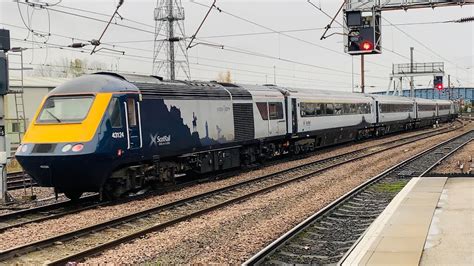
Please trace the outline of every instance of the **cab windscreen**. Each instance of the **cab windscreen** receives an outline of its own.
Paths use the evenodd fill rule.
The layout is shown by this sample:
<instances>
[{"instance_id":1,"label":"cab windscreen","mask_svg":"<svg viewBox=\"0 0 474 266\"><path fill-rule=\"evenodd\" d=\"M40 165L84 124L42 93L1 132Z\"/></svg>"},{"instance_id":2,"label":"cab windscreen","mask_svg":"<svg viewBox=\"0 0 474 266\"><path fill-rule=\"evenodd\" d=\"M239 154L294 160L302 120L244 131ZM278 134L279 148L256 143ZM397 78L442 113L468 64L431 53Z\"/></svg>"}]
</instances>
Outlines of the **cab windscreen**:
<instances>
[{"instance_id":1,"label":"cab windscreen","mask_svg":"<svg viewBox=\"0 0 474 266\"><path fill-rule=\"evenodd\" d=\"M50 97L46 100L40 113L38 117L37 122L42 123L60 123L81 122L86 118L95 96L89 95L83 95L79 96L54 96Z\"/></svg>"}]
</instances>

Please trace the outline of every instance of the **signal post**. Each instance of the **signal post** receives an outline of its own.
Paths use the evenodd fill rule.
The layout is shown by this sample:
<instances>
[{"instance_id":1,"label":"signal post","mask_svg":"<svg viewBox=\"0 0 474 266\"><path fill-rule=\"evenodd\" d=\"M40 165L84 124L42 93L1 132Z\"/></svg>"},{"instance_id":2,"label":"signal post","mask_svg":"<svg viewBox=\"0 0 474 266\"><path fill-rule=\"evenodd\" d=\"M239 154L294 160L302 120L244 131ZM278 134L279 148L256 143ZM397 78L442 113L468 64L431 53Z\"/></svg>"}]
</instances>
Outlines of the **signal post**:
<instances>
[{"instance_id":1,"label":"signal post","mask_svg":"<svg viewBox=\"0 0 474 266\"><path fill-rule=\"evenodd\" d=\"M5 113L4 106L4 98L8 91L9 85L8 64L8 60L6 54L10 49L10 43L9 32L8 30L0 29L0 180L1 178L0 187L0 201L5 204L9 200L7 192L7 181L6 168L7 158L5 128L5 123L4 119Z\"/></svg>"}]
</instances>

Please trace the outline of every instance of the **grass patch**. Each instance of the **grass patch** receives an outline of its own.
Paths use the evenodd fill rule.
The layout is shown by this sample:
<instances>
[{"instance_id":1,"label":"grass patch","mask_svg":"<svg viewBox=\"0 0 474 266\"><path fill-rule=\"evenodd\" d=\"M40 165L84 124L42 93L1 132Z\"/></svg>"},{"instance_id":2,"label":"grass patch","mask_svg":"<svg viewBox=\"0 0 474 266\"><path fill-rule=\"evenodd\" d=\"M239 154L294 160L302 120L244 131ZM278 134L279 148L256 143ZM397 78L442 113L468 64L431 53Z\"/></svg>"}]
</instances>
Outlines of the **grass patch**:
<instances>
[{"instance_id":1,"label":"grass patch","mask_svg":"<svg viewBox=\"0 0 474 266\"><path fill-rule=\"evenodd\" d=\"M377 192L390 193L397 193L402 190L404 186L408 183L408 180L402 180L392 183L381 183L375 184L372 188L373 190Z\"/></svg>"}]
</instances>

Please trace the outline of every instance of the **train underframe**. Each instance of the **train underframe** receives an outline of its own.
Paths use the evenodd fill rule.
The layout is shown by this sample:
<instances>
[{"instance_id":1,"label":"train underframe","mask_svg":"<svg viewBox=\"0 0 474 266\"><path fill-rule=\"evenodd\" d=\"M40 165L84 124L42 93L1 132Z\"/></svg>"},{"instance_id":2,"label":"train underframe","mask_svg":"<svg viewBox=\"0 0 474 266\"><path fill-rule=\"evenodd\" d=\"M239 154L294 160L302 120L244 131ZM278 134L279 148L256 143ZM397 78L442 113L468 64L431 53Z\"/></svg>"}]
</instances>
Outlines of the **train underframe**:
<instances>
[{"instance_id":1,"label":"train underframe","mask_svg":"<svg viewBox=\"0 0 474 266\"><path fill-rule=\"evenodd\" d=\"M273 139L262 141L256 141L236 146L188 154L162 160L158 156L148 161L122 168L116 171L107 179L100 192L106 198L117 198L129 192L138 190L148 187L157 188L166 183L175 183L178 177L190 174L206 174L223 171L230 169L249 166L262 163L267 160L291 154L296 155L313 151L320 148L358 140L372 138L403 131L430 126L439 122L434 118L424 119L374 125L366 124L353 127L341 128L302 133L295 135L289 135L285 138ZM446 121L453 119L447 118L438 121Z\"/></svg>"}]
</instances>

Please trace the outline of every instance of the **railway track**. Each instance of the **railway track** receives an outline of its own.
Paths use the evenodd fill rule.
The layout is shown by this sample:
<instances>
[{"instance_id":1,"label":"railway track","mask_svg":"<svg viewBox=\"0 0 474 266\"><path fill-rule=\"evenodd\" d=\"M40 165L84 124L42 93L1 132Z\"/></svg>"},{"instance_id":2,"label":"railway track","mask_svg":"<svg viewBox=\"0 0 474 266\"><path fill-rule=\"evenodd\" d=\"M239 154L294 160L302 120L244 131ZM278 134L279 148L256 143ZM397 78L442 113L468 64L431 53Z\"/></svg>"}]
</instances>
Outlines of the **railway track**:
<instances>
[{"instance_id":1,"label":"railway track","mask_svg":"<svg viewBox=\"0 0 474 266\"><path fill-rule=\"evenodd\" d=\"M11 190L23 188L26 188L38 185L30 177L22 172L14 172L16 173L11 173L7 174L7 190Z\"/></svg>"},{"instance_id":2,"label":"railway track","mask_svg":"<svg viewBox=\"0 0 474 266\"><path fill-rule=\"evenodd\" d=\"M186 220L196 217L277 188L312 176L320 172L394 148L439 134L451 131L451 129L440 132L439 131L416 135L396 141L358 150L345 154L309 163L272 174L263 176L250 180L167 204L155 207L71 232L38 241L21 246L14 247L0 252L0 259L6 264L14 264L19 263L34 264L48 262L52 264L62 264L72 261L79 261L125 242L131 241L148 233L161 230Z\"/></svg>"},{"instance_id":3,"label":"railway track","mask_svg":"<svg viewBox=\"0 0 474 266\"><path fill-rule=\"evenodd\" d=\"M96 194L91 196L83 197L77 202L72 202L68 201L64 202L54 203L42 206L0 215L0 233L13 228L23 226L27 224L41 222L46 220L59 218L68 215L81 212L87 210L109 205L122 204L132 200L136 200L137 197L128 198L114 202L99 202L99 198ZM211 178L207 178L181 183L175 187L167 188L154 193L149 193L140 197L142 198L159 195L161 193L179 189L193 184L222 179L240 173L239 171L229 171L231 172L221 174ZM410 141L420 140L427 137L452 131L455 129L446 128L442 128L408 136L400 139L396 142L402 143L406 143ZM301 155L296 158L295 157L277 160L264 165L266 167L277 164L292 160L302 159L309 156L314 155L314 153L303 155ZM374 148L380 147L386 144L375 145L355 151L352 154ZM260 167L255 167L247 170L254 170ZM326 151L330 151L333 149L329 147Z\"/></svg>"},{"instance_id":4,"label":"railway track","mask_svg":"<svg viewBox=\"0 0 474 266\"><path fill-rule=\"evenodd\" d=\"M412 177L423 176L451 154L474 139L474 131L472 130L462 135L452 138L426 151L420 153L375 177L346 194L295 227L262 250L243 264L246 265L270 265L293 264L337 264L347 252L396 195Z\"/></svg>"}]
</instances>

